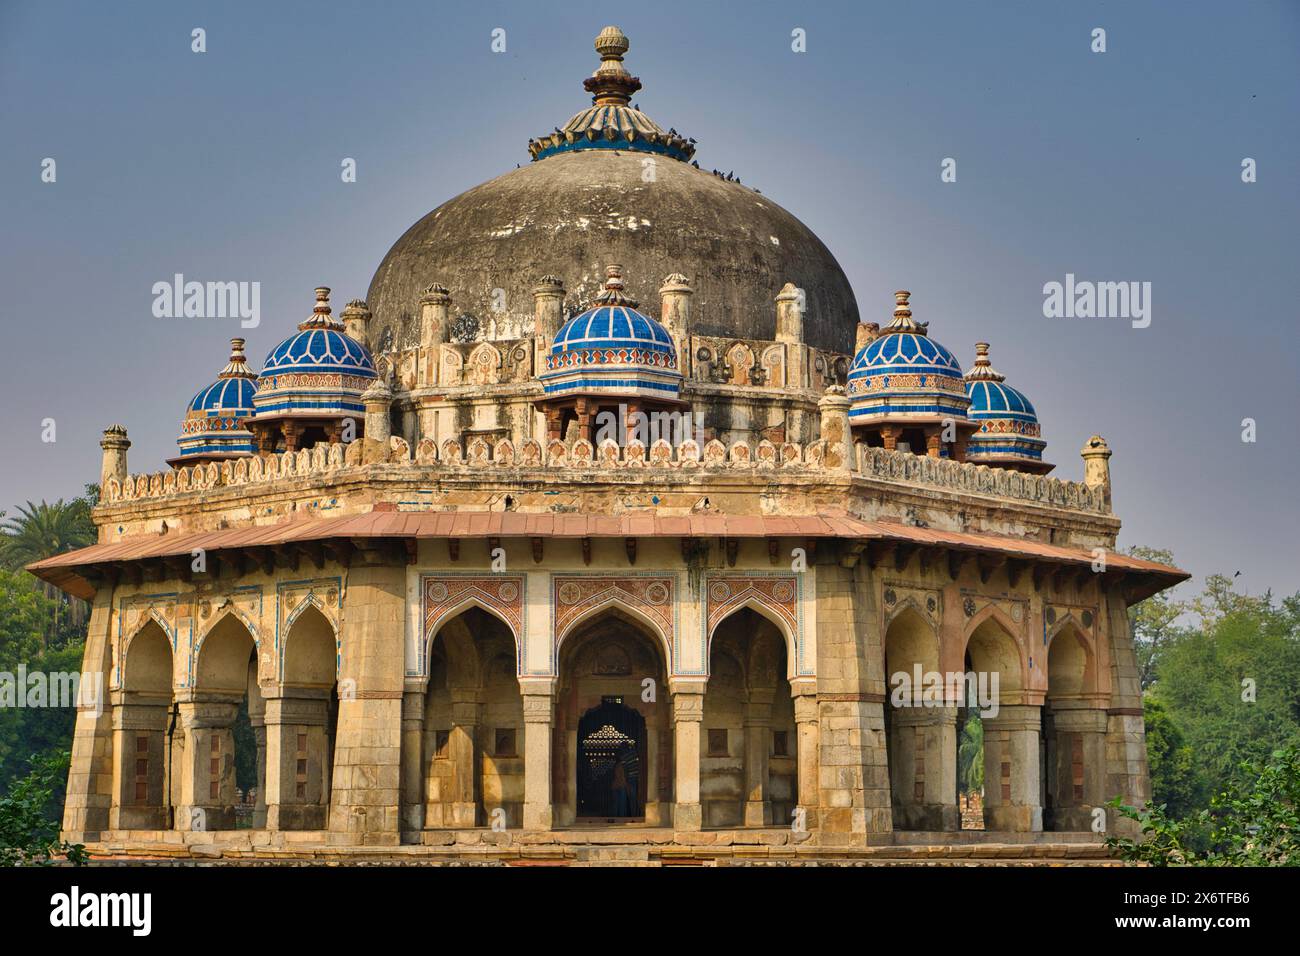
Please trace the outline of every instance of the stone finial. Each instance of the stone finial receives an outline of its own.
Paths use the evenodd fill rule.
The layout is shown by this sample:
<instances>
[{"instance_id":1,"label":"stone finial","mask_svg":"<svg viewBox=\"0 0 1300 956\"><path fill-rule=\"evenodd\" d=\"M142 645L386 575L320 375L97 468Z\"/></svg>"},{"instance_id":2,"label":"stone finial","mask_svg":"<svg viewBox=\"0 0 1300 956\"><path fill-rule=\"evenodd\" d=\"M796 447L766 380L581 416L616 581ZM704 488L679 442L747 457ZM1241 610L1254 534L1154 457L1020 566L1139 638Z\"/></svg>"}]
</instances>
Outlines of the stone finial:
<instances>
[{"instance_id":1,"label":"stone finial","mask_svg":"<svg viewBox=\"0 0 1300 956\"><path fill-rule=\"evenodd\" d=\"M694 292L686 275L679 273L667 275L659 290L661 301L660 319L672 338L677 353L678 369L685 377L690 375L692 360L690 345L691 309Z\"/></svg>"},{"instance_id":2,"label":"stone finial","mask_svg":"<svg viewBox=\"0 0 1300 956\"><path fill-rule=\"evenodd\" d=\"M367 330L372 314L364 300L358 299L352 299L341 313L345 334L364 345L368 344Z\"/></svg>"},{"instance_id":3,"label":"stone finial","mask_svg":"<svg viewBox=\"0 0 1300 956\"><path fill-rule=\"evenodd\" d=\"M1111 506L1111 478L1109 468L1109 462L1112 452L1104 438L1099 435L1093 435L1088 439L1080 453L1084 461L1084 484L1101 492L1103 503L1108 512Z\"/></svg>"},{"instance_id":4,"label":"stone finial","mask_svg":"<svg viewBox=\"0 0 1300 956\"><path fill-rule=\"evenodd\" d=\"M909 302L910 298L910 292L906 290L899 290L894 293L896 301L892 322L883 330L887 333L900 332L906 332L923 335L927 334L928 323L919 323L913 320Z\"/></svg>"},{"instance_id":5,"label":"stone finial","mask_svg":"<svg viewBox=\"0 0 1300 956\"><path fill-rule=\"evenodd\" d=\"M316 300L312 315L298 326L300 330L317 329L323 328L328 329L343 330L343 324L333 317L329 301L331 291L329 287L316 287L315 292Z\"/></svg>"},{"instance_id":6,"label":"stone finial","mask_svg":"<svg viewBox=\"0 0 1300 956\"><path fill-rule=\"evenodd\" d=\"M623 64L623 58L630 47L630 42L617 26L607 26L601 30L593 43L601 58L598 68L584 83L584 88L593 95L593 105L599 106L612 105L627 105L635 92L641 89L641 81L628 73Z\"/></svg>"},{"instance_id":7,"label":"stone finial","mask_svg":"<svg viewBox=\"0 0 1300 956\"><path fill-rule=\"evenodd\" d=\"M786 282L775 299L776 305L776 341L789 344L798 344L803 342L803 317L806 307L806 293L792 282Z\"/></svg>"},{"instance_id":8,"label":"stone finial","mask_svg":"<svg viewBox=\"0 0 1300 956\"><path fill-rule=\"evenodd\" d=\"M434 348L447 341L450 311L452 299L448 289L435 281L426 287L419 299L420 317L420 347L425 348Z\"/></svg>"},{"instance_id":9,"label":"stone finial","mask_svg":"<svg viewBox=\"0 0 1300 956\"><path fill-rule=\"evenodd\" d=\"M100 446L102 450L102 461L100 485L101 489L101 497L107 493L109 481L113 479L124 481L128 473L127 460L127 451L131 445L126 428L119 424L113 424L103 431Z\"/></svg>"},{"instance_id":10,"label":"stone finial","mask_svg":"<svg viewBox=\"0 0 1300 956\"><path fill-rule=\"evenodd\" d=\"M635 309L639 302L624 293L624 287L622 278L623 268L618 264L611 264L606 267L606 279L603 290L594 300L601 305L620 305Z\"/></svg>"},{"instance_id":11,"label":"stone finial","mask_svg":"<svg viewBox=\"0 0 1300 956\"><path fill-rule=\"evenodd\" d=\"M976 345L976 360L973 367L965 376L965 380L969 382L984 381L1001 382L1005 381L1005 376L992 367L989 358L989 343L979 341Z\"/></svg>"},{"instance_id":12,"label":"stone finial","mask_svg":"<svg viewBox=\"0 0 1300 956\"><path fill-rule=\"evenodd\" d=\"M245 339L238 337L230 339L231 352L228 364L218 374L218 378L224 379L229 378L242 378L253 379L258 376L247 366L245 351Z\"/></svg>"}]
</instances>

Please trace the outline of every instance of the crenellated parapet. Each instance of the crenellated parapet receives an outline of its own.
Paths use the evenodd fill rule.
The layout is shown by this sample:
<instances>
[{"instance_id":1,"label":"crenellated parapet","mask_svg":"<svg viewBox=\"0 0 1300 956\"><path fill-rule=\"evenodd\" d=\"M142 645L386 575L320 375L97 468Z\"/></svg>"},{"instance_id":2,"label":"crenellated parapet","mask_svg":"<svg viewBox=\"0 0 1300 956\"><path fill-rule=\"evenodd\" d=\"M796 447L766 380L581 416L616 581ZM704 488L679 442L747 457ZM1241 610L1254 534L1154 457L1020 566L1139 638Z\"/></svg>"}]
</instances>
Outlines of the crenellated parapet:
<instances>
[{"instance_id":1,"label":"crenellated parapet","mask_svg":"<svg viewBox=\"0 0 1300 956\"><path fill-rule=\"evenodd\" d=\"M271 486L288 478L326 477L375 464L446 473L539 471L544 473L619 470L770 472L774 478L782 472L842 474L1107 515L1110 509L1103 490L1086 484L944 459L935 459L857 444L855 460L844 464L839 455L829 454L825 439L807 443L685 440L674 444L662 438L647 443L634 438L621 445L609 438L599 442L527 439L522 442L476 436L465 442L449 439L440 444L425 438L412 447L403 439L393 435L382 461L362 459L361 443L322 445L304 451L183 467L170 471L108 479L104 492L104 504L194 494L225 486Z\"/></svg>"}]
</instances>

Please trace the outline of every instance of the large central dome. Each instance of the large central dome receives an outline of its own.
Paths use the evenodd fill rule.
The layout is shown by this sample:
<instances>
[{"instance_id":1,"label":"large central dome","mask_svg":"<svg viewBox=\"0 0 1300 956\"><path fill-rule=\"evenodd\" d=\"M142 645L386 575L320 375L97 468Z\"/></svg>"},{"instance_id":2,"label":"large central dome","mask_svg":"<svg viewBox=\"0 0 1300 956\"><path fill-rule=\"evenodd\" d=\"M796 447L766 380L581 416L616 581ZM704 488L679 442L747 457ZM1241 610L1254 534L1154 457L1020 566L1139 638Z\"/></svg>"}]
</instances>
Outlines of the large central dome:
<instances>
[{"instance_id":1,"label":"large central dome","mask_svg":"<svg viewBox=\"0 0 1300 956\"><path fill-rule=\"evenodd\" d=\"M471 313L483 328L493 321L525 325L533 312L532 289L545 274L564 280L569 311L587 309L603 289L605 263L623 263L627 294L646 303L658 302L658 288L669 274L685 273L694 289L692 324L695 334L771 340L775 337L775 296L787 281L805 291L804 337L808 345L851 353L859 314L850 283L826 246L793 215L751 188L690 164L695 145L674 129L666 132L628 102L641 83L621 67L628 41L614 28L606 28L596 42L602 65L584 85L593 93L592 106L575 115L564 128L528 144L535 161L452 198L412 226L386 254L371 282L367 301L373 313L371 341L379 350L417 345L419 297L435 281L450 289L456 314Z\"/></svg>"}]
</instances>

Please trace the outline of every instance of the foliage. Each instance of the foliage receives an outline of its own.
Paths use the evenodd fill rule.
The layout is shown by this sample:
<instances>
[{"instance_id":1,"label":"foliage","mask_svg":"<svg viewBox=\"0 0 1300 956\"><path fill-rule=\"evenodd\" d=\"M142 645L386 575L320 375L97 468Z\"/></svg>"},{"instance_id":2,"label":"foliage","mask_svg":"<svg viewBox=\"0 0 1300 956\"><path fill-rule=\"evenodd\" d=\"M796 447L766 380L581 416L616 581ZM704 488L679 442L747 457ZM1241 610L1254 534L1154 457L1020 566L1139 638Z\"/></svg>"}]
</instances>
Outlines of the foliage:
<instances>
[{"instance_id":1,"label":"foliage","mask_svg":"<svg viewBox=\"0 0 1300 956\"><path fill-rule=\"evenodd\" d=\"M982 792L984 780L983 724L977 712L971 711L962 729L958 749L958 781L961 793L975 793Z\"/></svg>"},{"instance_id":2,"label":"foliage","mask_svg":"<svg viewBox=\"0 0 1300 956\"><path fill-rule=\"evenodd\" d=\"M83 864L89 860L83 845L69 844L59 839L59 822L48 813L54 786L66 776L70 761L70 753L63 751L30 759L30 773L12 783L0 801L0 866L49 865L61 856L75 865Z\"/></svg>"},{"instance_id":3,"label":"foliage","mask_svg":"<svg viewBox=\"0 0 1300 956\"><path fill-rule=\"evenodd\" d=\"M1191 813L1197 806L1204 806L1208 797L1207 782L1199 770L1192 747L1186 743L1182 734L1156 695L1148 693L1143 702L1148 760L1154 801L1164 805L1172 817L1181 818Z\"/></svg>"},{"instance_id":4,"label":"foliage","mask_svg":"<svg viewBox=\"0 0 1300 956\"><path fill-rule=\"evenodd\" d=\"M1188 602L1173 599L1175 588L1161 592L1133 606L1129 611L1130 623L1141 688L1145 690L1154 682L1157 661L1163 650L1182 633L1177 621L1188 611ZM1130 548L1127 553L1136 558L1171 565L1175 563L1171 551L1138 546Z\"/></svg>"},{"instance_id":5,"label":"foliage","mask_svg":"<svg viewBox=\"0 0 1300 956\"><path fill-rule=\"evenodd\" d=\"M1140 809L1124 805L1118 797L1109 804L1125 818L1138 822L1144 839L1111 838L1106 842L1126 860L1158 866L1300 866L1300 746L1293 745L1273 752L1266 764L1245 763L1229 785L1213 798L1209 807L1181 820L1172 817L1162 804Z\"/></svg>"}]
</instances>

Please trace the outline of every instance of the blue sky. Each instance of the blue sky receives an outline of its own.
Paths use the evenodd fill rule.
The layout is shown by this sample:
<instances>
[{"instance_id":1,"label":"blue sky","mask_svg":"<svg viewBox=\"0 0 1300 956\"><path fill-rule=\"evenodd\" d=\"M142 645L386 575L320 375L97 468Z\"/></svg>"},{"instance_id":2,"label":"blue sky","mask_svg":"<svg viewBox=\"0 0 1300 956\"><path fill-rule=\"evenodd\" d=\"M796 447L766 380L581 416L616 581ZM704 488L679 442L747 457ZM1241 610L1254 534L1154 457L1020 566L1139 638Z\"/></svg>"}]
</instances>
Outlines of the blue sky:
<instances>
[{"instance_id":1,"label":"blue sky","mask_svg":"<svg viewBox=\"0 0 1300 956\"><path fill-rule=\"evenodd\" d=\"M1252 593L1297 591L1298 366L1295 279L1300 217L1300 3L1041 2L644 4L0 3L0 286L4 294L0 506L75 494L98 474L100 430L115 421L130 429L132 470L162 468L187 401L223 365L229 337L246 333L253 365L310 310L313 286L332 285L336 304L363 295L384 252L411 223L453 195L528 160L525 143L587 104L580 82L597 63L590 41L604 24L617 23L632 40L627 65L646 85L636 100L655 120L697 138L701 166L732 169L816 230L850 276L864 320L887 322L896 288L910 288L915 316L968 364L977 340L991 341L993 364L1036 403L1059 477L1080 477L1079 447L1094 432L1109 439L1122 543L1168 547L1197 576L1224 570ZM240 333L234 320L164 320L151 315L151 285L177 274L261 282L262 326ZM1070 273L1082 279L1152 283L1152 323L1043 317L1043 285ZM341 158L357 159L358 182L340 182ZM206 29L207 53L190 52L192 28ZM1258 182L1241 182L1242 158L1257 160ZM40 182L43 158L57 160L57 183ZM957 182L940 182L940 161L957 160ZM1093 28L1106 29L1107 52L1090 51ZM791 51L793 29L807 31L807 53ZM1257 442L1241 441L1243 418L1257 421ZM506 53L491 52L493 29L506 30ZM57 441L42 442L42 421L55 419Z\"/></svg>"}]
</instances>

